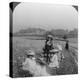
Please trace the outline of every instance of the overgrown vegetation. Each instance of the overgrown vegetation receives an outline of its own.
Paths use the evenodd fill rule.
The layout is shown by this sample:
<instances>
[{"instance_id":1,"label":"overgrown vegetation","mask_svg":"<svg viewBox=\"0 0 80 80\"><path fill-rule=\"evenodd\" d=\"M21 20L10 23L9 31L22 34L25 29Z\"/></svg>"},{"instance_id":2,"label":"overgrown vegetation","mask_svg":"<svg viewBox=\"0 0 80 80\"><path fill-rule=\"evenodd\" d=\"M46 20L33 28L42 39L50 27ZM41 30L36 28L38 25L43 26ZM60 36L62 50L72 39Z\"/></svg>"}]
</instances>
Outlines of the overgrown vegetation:
<instances>
[{"instance_id":1,"label":"overgrown vegetation","mask_svg":"<svg viewBox=\"0 0 80 80\"><path fill-rule=\"evenodd\" d=\"M13 42L13 77L29 77L34 76L28 71L26 71L22 70L22 62L25 60L27 52L25 52L29 49L34 49L36 53L36 56L39 57L41 56L42 48L44 44L43 45L44 41L35 40L37 41L33 40L35 41L28 41L28 43L26 38L19 39L21 38L16 38L18 39L14 39ZM64 49L63 47L63 51L65 59L60 63L60 68L58 69L54 69L47 67L47 71L52 75L58 75L73 74L77 74L78 72L78 67L76 63L75 64L75 59L77 59L77 54L76 56L77 52L74 53L74 49L69 50L69 51ZM56 42L60 44L61 43L63 46L64 48L64 44L60 42L55 41L56 44Z\"/></svg>"}]
</instances>

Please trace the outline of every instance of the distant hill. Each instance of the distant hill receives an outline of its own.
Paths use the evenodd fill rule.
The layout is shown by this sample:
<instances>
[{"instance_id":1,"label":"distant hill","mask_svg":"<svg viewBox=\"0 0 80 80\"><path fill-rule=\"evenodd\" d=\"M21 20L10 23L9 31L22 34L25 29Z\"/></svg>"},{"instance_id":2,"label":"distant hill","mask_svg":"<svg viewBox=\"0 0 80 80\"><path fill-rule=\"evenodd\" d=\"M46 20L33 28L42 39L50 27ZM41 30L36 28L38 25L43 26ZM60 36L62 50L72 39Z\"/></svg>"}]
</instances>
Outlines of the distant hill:
<instances>
[{"instance_id":1,"label":"distant hill","mask_svg":"<svg viewBox=\"0 0 80 80\"><path fill-rule=\"evenodd\" d=\"M68 37L76 37L77 39L78 35L78 29L75 29L73 30L68 33Z\"/></svg>"},{"instance_id":2,"label":"distant hill","mask_svg":"<svg viewBox=\"0 0 80 80\"><path fill-rule=\"evenodd\" d=\"M66 30L60 29L56 29L58 30L51 30L51 33L55 35L55 36L62 37L63 37L63 36L68 34L68 31Z\"/></svg>"},{"instance_id":3,"label":"distant hill","mask_svg":"<svg viewBox=\"0 0 80 80\"><path fill-rule=\"evenodd\" d=\"M43 29L39 28L29 28L27 29L23 29L18 32L17 32L12 35L17 36L34 36L32 35L37 36L45 36L49 34L53 34L51 35L62 38L64 35L68 37L76 37L77 39L78 35L78 29L75 29L70 31L62 29L55 29L57 30L53 29L51 31L47 31Z\"/></svg>"},{"instance_id":4,"label":"distant hill","mask_svg":"<svg viewBox=\"0 0 80 80\"><path fill-rule=\"evenodd\" d=\"M14 35L24 35L22 36L27 35L41 35L45 34L46 30L39 28L27 28L29 29L24 29L19 31L19 32L14 33Z\"/></svg>"},{"instance_id":5,"label":"distant hill","mask_svg":"<svg viewBox=\"0 0 80 80\"><path fill-rule=\"evenodd\" d=\"M72 38L77 38L78 36L78 29L74 29L70 31L62 29L60 29L54 30L54 29L50 31L52 34L58 37L68 36L67 37L69 38L74 37Z\"/></svg>"}]
</instances>

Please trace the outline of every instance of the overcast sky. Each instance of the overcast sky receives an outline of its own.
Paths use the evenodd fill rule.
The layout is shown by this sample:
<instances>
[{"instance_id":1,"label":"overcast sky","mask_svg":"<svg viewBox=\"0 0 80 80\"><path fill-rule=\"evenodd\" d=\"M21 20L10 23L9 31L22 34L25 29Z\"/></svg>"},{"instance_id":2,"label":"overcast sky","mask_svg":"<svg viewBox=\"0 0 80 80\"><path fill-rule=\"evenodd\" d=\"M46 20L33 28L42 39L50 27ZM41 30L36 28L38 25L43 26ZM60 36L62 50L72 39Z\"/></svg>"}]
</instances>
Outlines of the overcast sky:
<instances>
[{"instance_id":1,"label":"overcast sky","mask_svg":"<svg viewBox=\"0 0 80 80\"><path fill-rule=\"evenodd\" d=\"M68 6L64 5L56 5L52 4L36 3L22 3L18 5L15 9L13 13L13 32L19 31L21 29L25 29L31 27L37 27L37 28L39 27L47 30L56 29L66 29L71 30L78 27L78 13L72 6L66 5Z\"/></svg>"}]
</instances>

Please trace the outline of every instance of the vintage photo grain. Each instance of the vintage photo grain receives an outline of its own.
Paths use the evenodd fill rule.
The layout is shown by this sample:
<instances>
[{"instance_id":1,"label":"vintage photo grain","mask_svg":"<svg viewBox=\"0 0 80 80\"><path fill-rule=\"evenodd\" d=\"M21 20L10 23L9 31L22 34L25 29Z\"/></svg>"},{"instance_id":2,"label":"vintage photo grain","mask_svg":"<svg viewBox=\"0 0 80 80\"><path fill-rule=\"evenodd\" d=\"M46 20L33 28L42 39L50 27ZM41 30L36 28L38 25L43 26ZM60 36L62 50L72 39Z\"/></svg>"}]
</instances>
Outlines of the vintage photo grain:
<instances>
[{"instance_id":1,"label":"vintage photo grain","mask_svg":"<svg viewBox=\"0 0 80 80\"><path fill-rule=\"evenodd\" d=\"M21 2L11 2L9 7L10 15L10 76L14 78L23 77L29 77L46 76L65 75L74 74L78 74L78 6L74 5L64 5L43 3L39 3Z\"/></svg>"}]
</instances>

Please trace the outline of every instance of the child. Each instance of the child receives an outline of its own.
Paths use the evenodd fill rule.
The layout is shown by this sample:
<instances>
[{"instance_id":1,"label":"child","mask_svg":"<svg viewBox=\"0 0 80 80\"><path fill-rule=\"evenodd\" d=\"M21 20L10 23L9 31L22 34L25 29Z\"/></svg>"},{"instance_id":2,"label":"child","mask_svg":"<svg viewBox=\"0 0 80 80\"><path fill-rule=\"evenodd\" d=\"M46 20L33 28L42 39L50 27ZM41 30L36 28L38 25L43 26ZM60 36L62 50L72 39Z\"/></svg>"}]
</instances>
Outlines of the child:
<instances>
[{"instance_id":1,"label":"child","mask_svg":"<svg viewBox=\"0 0 80 80\"><path fill-rule=\"evenodd\" d=\"M47 63L51 62L50 61L51 53L50 55L50 50L54 49L53 46L53 36L52 35L48 35L45 42L45 47L43 49L44 53L43 51L44 57L45 58Z\"/></svg>"}]
</instances>

